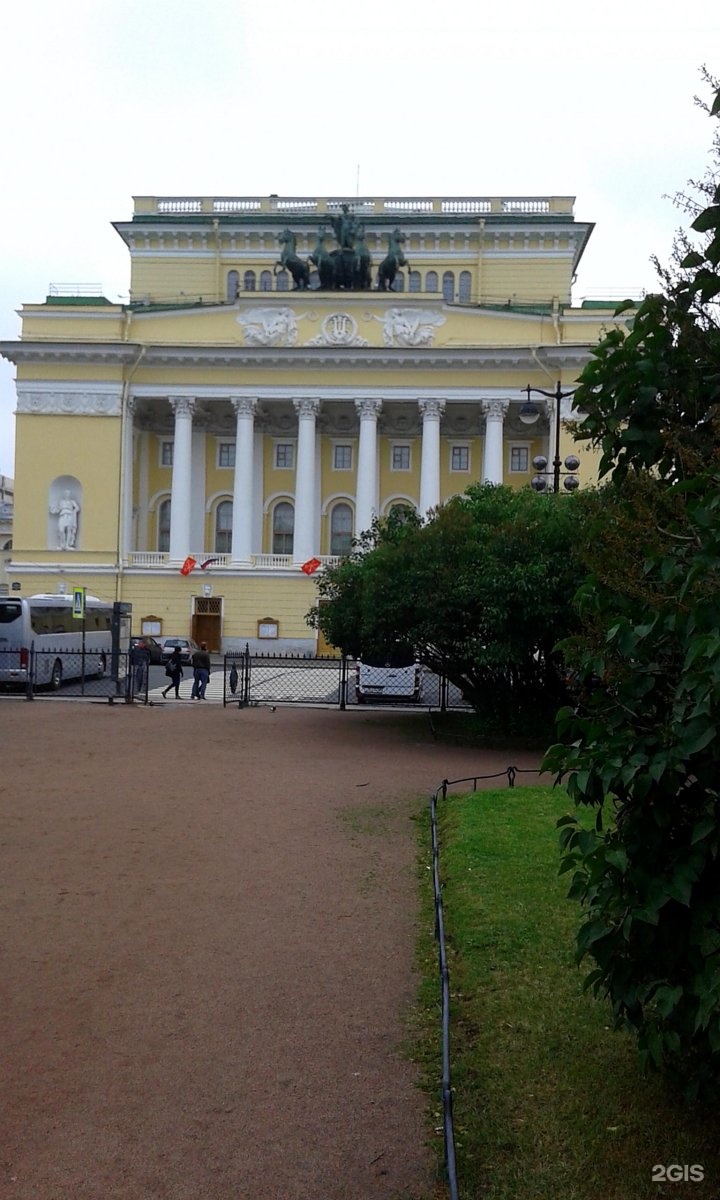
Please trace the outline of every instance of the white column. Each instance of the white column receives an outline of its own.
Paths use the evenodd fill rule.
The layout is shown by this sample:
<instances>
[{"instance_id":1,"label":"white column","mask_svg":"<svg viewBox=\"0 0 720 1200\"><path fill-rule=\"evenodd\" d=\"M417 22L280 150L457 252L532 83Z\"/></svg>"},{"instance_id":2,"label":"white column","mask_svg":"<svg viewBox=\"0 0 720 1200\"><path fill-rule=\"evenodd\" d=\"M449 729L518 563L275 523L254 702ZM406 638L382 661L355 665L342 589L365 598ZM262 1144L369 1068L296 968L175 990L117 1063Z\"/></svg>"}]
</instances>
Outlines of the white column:
<instances>
[{"instance_id":1,"label":"white column","mask_svg":"<svg viewBox=\"0 0 720 1200\"><path fill-rule=\"evenodd\" d=\"M320 406L320 400L312 398L294 399L294 406L298 416L298 432L295 499L294 549L293 558L294 562L300 565L313 557L316 549L314 542L314 531L316 526L315 505L316 488L315 479L316 420Z\"/></svg>"},{"instance_id":2,"label":"white column","mask_svg":"<svg viewBox=\"0 0 720 1200\"><path fill-rule=\"evenodd\" d=\"M236 439L233 502L232 546L231 559L233 566L249 566L252 561L253 509L254 486L253 481L254 451L254 421L257 405L256 398L240 398L231 400L236 416Z\"/></svg>"},{"instance_id":3,"label":"white column","mask_svg":"<svg viewBox=\"0 0 720 1200\"><path fill-rule=\"evenodd\" d=\"M382 400L373 398L355 399L355 407L359 415L360 426L358 452L354 535L357 539L365 531L370 529L373 519L376 514L378 486L377 469L377 420L382 407Z\"/></svg>"},{"instance_id":4,"label":"white column","mask_svg":"<svg viewBox=\"0 0 720 1200\"><path fill-rule=\"evenodd\" d=\"M418 400L419 409L422 416L422 442L419 509L421 517L426 518L431 510L440 503L440 420L446 404L441 399L429 398Z\"/></svg>"},{"instance_id":5,"label":"white column","mask_svg":"<svg viewBox=\"0 0 720 1200\"><path fill-rule=\"evenodd\" d=\"M169 402L175 417L174 443L171 494L171 521L169 561L175 564L181 564L190 552L191 506L192 419L195 403L194 399L186 397L169 397Z\"/></svg>"},{"instance_id":6,"label":"white column","mask_svg":"<svg viewBox=\"0 0 720 1200\"><path fill-rule=\"evenodd\" d=\"M503 466L503 431L504 417L507 405L502 400L487 400L480 403L486 419L486 427L483 466L483 482L493 484L502 484L504 475Z\"/></svg>"},{"instance_id":7,"label":"white column","mask_svg":"<svg viewBox=\"0 0 720 1200\"><path fill-rule=\"evenodd\" d=\"M135 408L135 399L128 396L125 402L125 418L123 430L122 465L122 522L121 545L121 560L126 563L133 548L133 469L134 427L133 420Z\"/></svg>"}]
</instances>

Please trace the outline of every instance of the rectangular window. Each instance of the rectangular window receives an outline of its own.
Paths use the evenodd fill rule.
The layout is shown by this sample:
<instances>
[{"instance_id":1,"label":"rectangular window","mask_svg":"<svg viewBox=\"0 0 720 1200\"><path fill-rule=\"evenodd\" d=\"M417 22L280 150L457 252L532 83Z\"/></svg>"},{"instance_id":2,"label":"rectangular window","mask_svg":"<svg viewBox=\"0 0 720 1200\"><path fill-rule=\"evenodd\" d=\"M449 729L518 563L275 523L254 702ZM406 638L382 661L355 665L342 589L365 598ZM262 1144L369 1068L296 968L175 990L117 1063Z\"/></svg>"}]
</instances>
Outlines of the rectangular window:
<instances>
[{"instance_id":1,"label":"rectangular window","mask_svg":"<svg viewBox=\"0 0 720 1200\"><path fill-rule=\"evenodd\" d=\"M406 471L410 470L410 446L407 444L393 444L392 449L391 462L392 470L397 471Z\"/></svg>"},{"instance_id":2,"label":"rectangular window","mask_svg":"<svg viewBox=\"0 0 720 1200\"><path fill-rule=\"evenodd\" d=\"M333 454L333 468L336 470L350 470L352 467L352 446L345 444L335 444Z\"/></svg>"},{"instance_id":3,"label":"rectangular window","mask_svg":"<svg viewBox=\"0 0 720 1200\"><path fill-rule=\"evenodd\" d=\"M161 452L160 456L161 466L166 467L173 467L173 457L174 445L173 441L161 441Z\"/></svg>"},{"instance_id":4,"label":"rectangular window","mask_svg":"<svg viewBox=\"0 0 720 1200\"><path fill-rule=\"evenodd\" d=\"M454 445L451 449L451 471L466 472L469 470L469 447L462 445Z\"/></svg>"},{"instance_id":5,"label":"rectangular window","mask_svg":"<svg viewBox=\"0 0 720 1200\"><path fill-rule=\"evenodd\" d=\"M293 452L294 448L292 443L277 442L275 446L275 467L278 469L292 469L294 457Z\"/></svg>"},{"instance_id":6,"label":"rectangular window","mask_svg":"<svg viewBox=\"0 0 720 1200\"><path fill-rule=\"evenodd\" d=\"M527 472L529 469L529 451L527 447L521 446L513 446L510 450L510 472Z\"/></svg>"},{"instance_id":7,"label":"rectangular window","mask_svg":"<svg viewBox=\"0 0 720 1200\"><path fill-rule=\"evenodd\" d=\"M218 445L218 468L235 468L235 463L236 447L234 442L220 442Z\"/></svg>"}]
</instances>

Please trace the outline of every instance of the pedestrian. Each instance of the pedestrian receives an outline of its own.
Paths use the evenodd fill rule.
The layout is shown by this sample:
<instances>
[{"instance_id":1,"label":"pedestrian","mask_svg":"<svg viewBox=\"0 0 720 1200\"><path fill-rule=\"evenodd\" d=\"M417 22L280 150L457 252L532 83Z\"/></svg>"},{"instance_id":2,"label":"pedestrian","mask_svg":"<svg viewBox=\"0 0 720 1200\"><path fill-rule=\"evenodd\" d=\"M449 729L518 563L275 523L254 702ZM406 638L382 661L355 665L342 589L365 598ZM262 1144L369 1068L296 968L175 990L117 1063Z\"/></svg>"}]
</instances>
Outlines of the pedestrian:
<instances>
[{"instance_id":1,"label":"pedestrian","mask_svg":"<svg viewBox=\"0 0 720 1200\"><path fill-rule=\"evenodd\" d=\"M192 656L192 663L194 674L194 680L191 698L205 699L205 692L210 674L211 662L206 643L201 641L200 649L195 651Z\"/></svg>"},{"instance_id":2,"label":"pedestrian","mask_svg":"<svg viewBox=\"0 0 720 1200\"><path fill-rule=\"evenodd\" d=\"M170 658L166 666L166 675L170 678L170 682L163 691L163 697L166 698L169 691L174 687L176 699L180 699L179 691L180 681L184 674L182 666L182 658L180 646L176 645Z\"/></svg>"}]
</instances>

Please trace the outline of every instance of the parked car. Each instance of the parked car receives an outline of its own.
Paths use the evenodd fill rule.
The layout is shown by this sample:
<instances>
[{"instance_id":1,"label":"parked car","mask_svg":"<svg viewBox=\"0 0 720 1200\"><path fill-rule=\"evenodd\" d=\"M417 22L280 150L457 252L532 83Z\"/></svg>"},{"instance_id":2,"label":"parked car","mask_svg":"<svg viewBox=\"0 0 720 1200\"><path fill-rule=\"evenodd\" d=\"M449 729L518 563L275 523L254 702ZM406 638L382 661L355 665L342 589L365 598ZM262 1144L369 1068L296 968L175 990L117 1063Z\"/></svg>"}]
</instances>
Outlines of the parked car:
<instances>
[{"instance_id":1,"label":"parked car","mask_svg":"<svg viewBox=\"0 0 720 1200\"><path fill-rule=\"evenodd\" d=\"M413 656L400 653L391 653L384 656L366 656L356 661L356 696L358 703L363 703L367 700L388 699L416 703L420 699L422 667L415 661Z\"/></svg>"},{"instance_id":2,"label":"parked car","mask_svg":"<svg viewBox=\"0 0 720 1200\"><path fill-rule=\"evenodd\" d=\"M161 638L162 652L162 661L167 662L170 658L176 646L180 646L181 656L181 661L186 664L190 663L193 653L199 649L198 644L191 638L187 638L170 636Z\"/></svg>"},{"instance_id":3,"label":"parked car","mask_svg":"<svg viewBox=\"0 0 720 1200\"><path fill-rule=\"evenodd\" d=\"M161 644L154 637L147 635L132 637L130 640L130 651L143 649L147 652L150 665L154 665L162 663L163 659L163 653Z\"/></svg>"}]
</instances>

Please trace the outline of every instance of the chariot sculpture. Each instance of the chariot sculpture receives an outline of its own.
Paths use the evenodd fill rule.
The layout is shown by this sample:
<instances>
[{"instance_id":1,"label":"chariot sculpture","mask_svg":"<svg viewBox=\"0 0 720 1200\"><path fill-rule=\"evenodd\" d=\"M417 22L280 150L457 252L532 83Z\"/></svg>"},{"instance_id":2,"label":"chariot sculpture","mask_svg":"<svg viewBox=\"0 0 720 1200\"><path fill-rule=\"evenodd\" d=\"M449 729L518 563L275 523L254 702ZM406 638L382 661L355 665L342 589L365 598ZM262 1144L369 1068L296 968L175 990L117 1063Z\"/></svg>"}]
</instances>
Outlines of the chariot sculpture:
<instances>
[{"instance_id":1,"label":"chariot sculpture","mask_svg":"<svg viewBox=\"0 0 720 1200\"><path fill-rule=\"evenodd\" d=\"M309 289L311 268L316 269L320 290L368 290L372 288L372 257L367 245L365 226L358 222L347 204L343 204L339 212L328 219L338 246L330 251L326 245L329 234L325 224L318 229L316 245L306 262L300 258L296 249L297 238L291 230L286 229L277 237L282 248L280 258L275 265L274 271L287 270L293 279L294 290ZM388 234L388 253L379 266L377 281L378 290L390 290L400 267L409 267L403 251L406 236L397 228Z\"/></svg>"}]
</instances>

